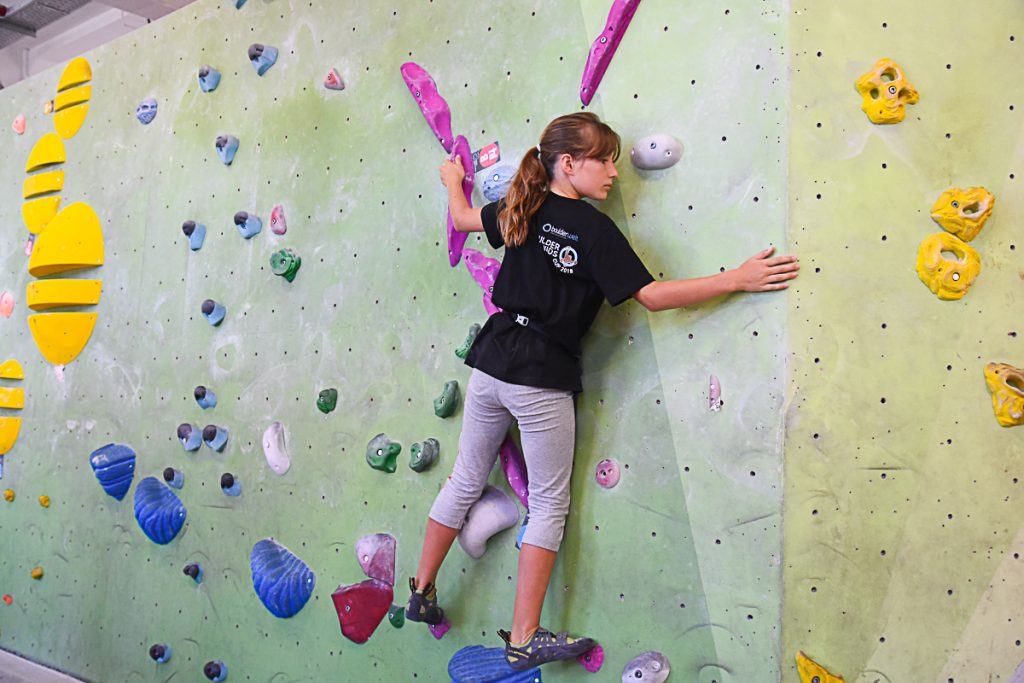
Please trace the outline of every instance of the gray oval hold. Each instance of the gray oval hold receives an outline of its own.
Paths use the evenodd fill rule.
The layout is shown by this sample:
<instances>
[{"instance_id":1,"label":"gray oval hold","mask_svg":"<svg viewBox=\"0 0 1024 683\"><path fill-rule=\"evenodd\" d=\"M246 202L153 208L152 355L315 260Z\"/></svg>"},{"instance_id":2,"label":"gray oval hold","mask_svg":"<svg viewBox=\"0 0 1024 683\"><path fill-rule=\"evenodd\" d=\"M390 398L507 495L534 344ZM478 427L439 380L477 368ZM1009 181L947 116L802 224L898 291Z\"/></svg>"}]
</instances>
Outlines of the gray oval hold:
<instances>
[{"instance_id":1,"label":"gray oval hold","mask_svg":"<svg viewBox=\"0 0 1024 683\"><path fill-rule=\"evenodd\" d=\"M648 651L632 659L624 668L621 679L622 683L635 683L639 681L646 683L663 683L669 677L670 667L668 660L662 653L655 651Z\"/></svg>"},{"instance_id":2,"label":"gray oval hold","mask_svg":"<svg viewBox=\"0 0 1024 683\"><path fill-rule=\"evenodd\" d=\"M668 168L674 165L681 157L683 147L681 142L673 136L666 134L655 134L637 140L630 151L630 159L635 168L646 170L658 170Z\"/></svg>"}]
</instances>

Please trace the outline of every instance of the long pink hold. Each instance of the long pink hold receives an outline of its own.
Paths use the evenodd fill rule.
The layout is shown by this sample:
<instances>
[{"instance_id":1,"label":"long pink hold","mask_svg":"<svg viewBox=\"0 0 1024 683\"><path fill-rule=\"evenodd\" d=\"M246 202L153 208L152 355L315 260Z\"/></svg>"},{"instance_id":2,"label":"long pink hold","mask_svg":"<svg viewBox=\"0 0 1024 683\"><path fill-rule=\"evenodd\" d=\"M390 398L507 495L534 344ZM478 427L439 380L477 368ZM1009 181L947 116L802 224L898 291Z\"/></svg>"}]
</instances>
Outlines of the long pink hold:
<instances>
[{"instance_id":1,"label":"long pink hold","mask_svg":"<svg viewBox=\"0 0 1024 683\"><path fill-rule=\"evenodd\" d=\"M525 460L521 452L510 435L507 435L499 450L499 455L503 470L510 486L525 508L529 511L528 498L528 475Z\"/></svg>"},{"instance_id":2,"label":"long pink hold","mask_svg":"<svg viewBox=\"0 0 1024 683\"><path fill-rule=\"evenodd\" d=\"M451 115L449 107L445 100L438 92L436 83L426 70L414 62L406 62L400 66L401 74L431 129L446 152L451 153L453 146L453 137L451 125Z\"/></svg>"},{"instance_id":3,"label":"long pink hold","mask_svg":"<svg viewBox=\"0 0 1024 683\"><path fill-rule=\"evenodd\" d=\"M614 0L610 9L605 29L592 44L584 70L580 91L580 97L584 106L589 105L614 55L623 35L640 4L640 0Z\"/></svg>"},{"instance_id":4,"label":"long pink hold","mask_svg":"<svg viewBox=\"0 0 1024 683\"><path fill-rule=\"evenodd\" d=\"M472 207L472 193L474 185L474 167L470 145L464 136L460 135L455 138L451 159L455 163L457 158L465 170L465 176L462 182L462 190L470 207ZM447 215L447 229L449 260L451 267L455 267L461 259L464 245L468 236L467 232L460 232L455 229L450 209Z\"/></svg>"},{"instance_id":5,"label":"long pink hold","mask_svg":"<svg viewBox=\"0 0 1024 683\"><path fill-rule=\"evenodd\" d=\"M469 273L483 290L483 304L489 316L502 310L492 303L492 296L493 288L501 266L501 262L495 259L487 257L478 251L467 247L462 252Z\"/></svg>"}]
</instances>

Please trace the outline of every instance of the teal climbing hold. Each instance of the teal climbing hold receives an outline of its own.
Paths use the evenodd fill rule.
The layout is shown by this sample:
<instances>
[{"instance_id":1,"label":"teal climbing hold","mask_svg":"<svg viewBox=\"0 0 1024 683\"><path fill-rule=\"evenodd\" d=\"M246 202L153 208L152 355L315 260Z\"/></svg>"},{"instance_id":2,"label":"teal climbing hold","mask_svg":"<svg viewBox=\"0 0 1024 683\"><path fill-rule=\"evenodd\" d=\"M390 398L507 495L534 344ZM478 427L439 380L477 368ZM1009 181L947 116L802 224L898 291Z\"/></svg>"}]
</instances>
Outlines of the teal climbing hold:
<instances>
[{"instance_id":1,"label":"teal climbing hold","mask_svg":"<svg viewBox=\"0 0 1024 683\"><path fill-rule=\"evenodd\" d=\"M446 418L451 416L455 412L459 399L459 386L457 380L452 380L445 383L442 392L438 397L434 399L433 404L435 415L441 418Z\"/></svg>"},{"instance_id":2,"label":"teal climbing hold","mask_svg":"<svg viewBox=\"0 0 1024 683\"><path fill-rule=\"evenodd\" d=\"M388 473L394 473L397 468L396 462L401 449L401 445L393 441L382 432L368 442L366 453L367 463L373 468Z\"/></svg>"}]
</instances>

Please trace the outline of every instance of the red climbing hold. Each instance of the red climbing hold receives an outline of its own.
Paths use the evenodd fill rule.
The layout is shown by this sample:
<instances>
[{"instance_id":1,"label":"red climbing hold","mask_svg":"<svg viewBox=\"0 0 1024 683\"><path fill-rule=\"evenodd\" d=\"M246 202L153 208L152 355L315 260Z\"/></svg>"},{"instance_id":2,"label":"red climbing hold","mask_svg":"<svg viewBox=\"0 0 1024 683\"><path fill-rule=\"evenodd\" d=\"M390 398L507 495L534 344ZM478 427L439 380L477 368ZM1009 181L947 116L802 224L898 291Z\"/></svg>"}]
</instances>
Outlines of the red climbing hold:
<instances>
[{"instance_id":1,"label":"red climbing hold","mask_svg":"<svg viewBox=\"0 0 1024 683\"><path fill-rule=\"evenodd\" d=\"M5 594L2 599L3 599L4 604L8 605L12 605L13 600L12 596L8 594Z\"/></svg>"},{"instance_id":2,"label":"red climbing hold","mask_svg":"<svg viewBox=\"0 0 1024 683\"><path fill-rule=\"evenodd\" d=\"M332 68L325 77L324 82L324 86L328 89L340 91L345 89L345 85L336 69Z\"/></svg>"},{"instance_id":3,"label":"red climbing hold","mask_svg":"<svg viewBox=\"0 0 1024 683\"><path fill-rule=\"evenodd\" d=\"M346 586L341 584L331 596L338 614L341 629L344 636L358 644L366 643L387 614L393 600L393 590L390 585L377 579L369 579L360 583Z\"/></svg>"}]
</instances>

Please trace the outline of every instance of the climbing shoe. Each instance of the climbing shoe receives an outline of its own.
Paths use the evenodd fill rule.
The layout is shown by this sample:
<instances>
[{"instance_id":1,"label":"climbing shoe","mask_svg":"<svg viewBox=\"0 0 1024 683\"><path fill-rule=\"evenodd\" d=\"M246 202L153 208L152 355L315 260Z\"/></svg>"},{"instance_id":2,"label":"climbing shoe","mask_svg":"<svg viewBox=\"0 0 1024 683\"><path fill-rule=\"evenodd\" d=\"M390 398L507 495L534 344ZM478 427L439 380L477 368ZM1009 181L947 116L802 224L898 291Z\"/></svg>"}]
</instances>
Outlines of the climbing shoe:
<instances>
[{"instance_id":1,"label":"climbing shoe","mask_svg":"<svg viewBox=\"0 0 1024 683\"><path fill-rule=\"evenodd\" d=\"M415 578L410 578L409 583L411 594L406 610L406 619L417 622L423 622L429 625L437 625L441 623L444 617L444 610L438 606L436 588L433 583L427 583L421 592L416 588Z\"/></svg>"},{"instance_id":2,"label":"climbing shoe","mask_svg":"<svg viewBox=\"0 0 1024 683\"><path fill-rule=\"evenodd\" d=\"M499 629L498 634L505 642L505 657L510 667L517 671L523 671L550 662L579 656L595 647L596 642L589 638L575 638L563 632L555 634L543 628L538 628L528 642L521 646L511 644L511 633Z\"/></svg>"}]
</instances>

